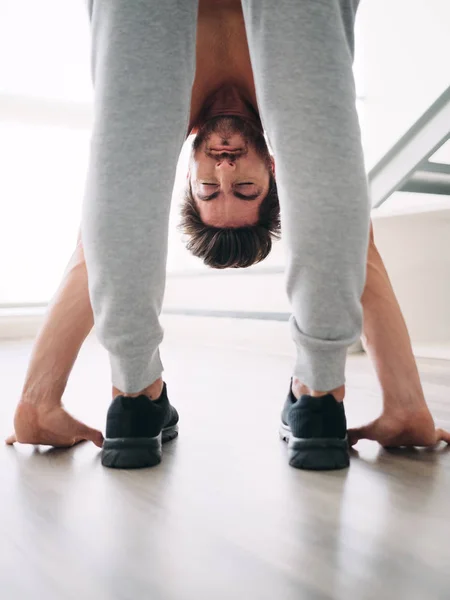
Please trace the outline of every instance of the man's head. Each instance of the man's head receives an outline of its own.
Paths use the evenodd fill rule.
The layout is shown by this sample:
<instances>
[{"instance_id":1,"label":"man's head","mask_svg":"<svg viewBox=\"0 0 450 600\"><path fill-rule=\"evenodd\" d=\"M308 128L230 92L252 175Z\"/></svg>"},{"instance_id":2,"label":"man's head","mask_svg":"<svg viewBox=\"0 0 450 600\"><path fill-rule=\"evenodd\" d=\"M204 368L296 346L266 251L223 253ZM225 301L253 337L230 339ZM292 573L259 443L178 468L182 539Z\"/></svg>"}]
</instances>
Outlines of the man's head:
<instances>
[{"instance_id":1,"label":"man's head","mask_svg":"<svg viewBox=\"0 0 450 600\"><path fill-rule=\"evenodd\" d=\"M181 229L188 236L187 247L195 256L202 258L205 264L214 268L247 267L263 260L270 252L273 240L280 236L279 204L274 174L274 164L269 152L262 130L248 120L237 116L220 116L209 120L200 128L194 140L191 154L185 199L182 209Z\"/></svg>"}]
</instances>

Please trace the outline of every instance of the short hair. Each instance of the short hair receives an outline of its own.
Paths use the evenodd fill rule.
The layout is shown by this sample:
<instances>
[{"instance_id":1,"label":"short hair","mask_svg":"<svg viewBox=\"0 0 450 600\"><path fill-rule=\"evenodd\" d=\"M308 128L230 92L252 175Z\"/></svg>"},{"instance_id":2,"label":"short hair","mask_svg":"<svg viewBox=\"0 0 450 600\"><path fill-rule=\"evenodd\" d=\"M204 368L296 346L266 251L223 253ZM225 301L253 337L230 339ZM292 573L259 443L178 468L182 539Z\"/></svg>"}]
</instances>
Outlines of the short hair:
<instances>
[{"instance_id":1,"label":"short hair","mask_svg":"<svg viewBox=\"0 0 450 600\"><path fill-rule=\"evenodd\" d=\"M202 221L199 209L192 193L191 184L187 186L181 212L182 219L180 225L180 229L187 237L186 247L193 255L202 259L205 265L216 269L235 268L245 268L258 263L265 259L271 251L272 241L280 238L281 234L279 199L274 175L270 172L269 189L259 208L258 223L254 225L234 228L230 227L220 228L207 225Z\"/></svg>"}]
</instances>

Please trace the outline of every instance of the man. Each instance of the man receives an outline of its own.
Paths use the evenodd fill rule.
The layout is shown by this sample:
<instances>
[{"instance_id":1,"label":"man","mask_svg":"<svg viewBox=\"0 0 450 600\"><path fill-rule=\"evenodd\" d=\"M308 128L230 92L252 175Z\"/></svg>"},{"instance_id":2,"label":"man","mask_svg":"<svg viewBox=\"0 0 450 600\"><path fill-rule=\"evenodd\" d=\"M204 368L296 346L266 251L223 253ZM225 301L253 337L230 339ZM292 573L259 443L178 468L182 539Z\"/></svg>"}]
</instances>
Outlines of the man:
<instances>
[{"instance_id":1,"label":"man","mask_svg":"<svg viewBox=\"0 0 450 600\"><path fill-rule=\"evenodd\" d=\"M173 160L178 147L171 124L152 115L161 111L159 91L167 93L168 113L181 124L183 103L175 105L172 96L188 90L192 65L176 63L190 56L194 8L185 2L168 7L148 1L131 6L118 0L98 0L90 3L94 40L94 68L96 83L96 118L83 240L86 246L88 270L80 243L37 342L15 420L16 433L8 441L69 445L86 438L103 447L102 463L112 467L152 466L161 460L161 443L177 435L178 414L168 401L158 351L161 334L158 318L162 300L169 205L174 164L168 170L165 149ZM348 466L343 377L346 348L359 334L359 299L363 289L366 259L368 268L363 300L365 338L383 389L385 408L381 418L364 428L350 432L351 444L361 437L373 438L384 444L432 445L449 434L435 429L422 392L404 321L372 238L368 247L366 232L368 206L351 74L352 33L355 3L335 0L319 3L289 3L276 9L264 1L243 3L259 88L259 99L281 175L281 199L284 209L283 233L288 244L288 290L293 306L293 331L299 354L292 384L283 412L281 433L289 442L290 465L301 468L336 468ZM204 1L199 6L196 69L188 131L195 131L182 225L189 238L188 247L208 264L218 268L246 266L264 259L280 229L274 164L264 141L240 3ZM108 413L106 441L99 432L73 419L60 405L64 388L81 344L94 323L87 287L88 272L99 337L110 352L113 371L113 402ZM302 85L290 83L291 96L278 93L296 74ZM270 41L276 32L289 36L290 43ZM320 143L314 136L324 127L332 129ZM296 46L295 27L300 28L305 45ZM171 65L174 70L175 82L165 75ZM333 99L323 97L329 83ZM149 200L145 183L154 187Z\"/></svg>"},{"instance_id":2,"label":"man","mask_svg":"<svg viewBox=\"0 0 450 600\"><path fill-rule=\"evenodd\" d=\"M241 5L238 1L215 2L201 1L197 25L196 68L192 91L188 131L195 134L186 189L182 227L188 237L188 248L208 265L216 268L245 267L264 259L270 251L272 238L279 236L279 206L274 174L274 163L268 151L258 110L254 81Z\"/></svg>"}]
</instances>

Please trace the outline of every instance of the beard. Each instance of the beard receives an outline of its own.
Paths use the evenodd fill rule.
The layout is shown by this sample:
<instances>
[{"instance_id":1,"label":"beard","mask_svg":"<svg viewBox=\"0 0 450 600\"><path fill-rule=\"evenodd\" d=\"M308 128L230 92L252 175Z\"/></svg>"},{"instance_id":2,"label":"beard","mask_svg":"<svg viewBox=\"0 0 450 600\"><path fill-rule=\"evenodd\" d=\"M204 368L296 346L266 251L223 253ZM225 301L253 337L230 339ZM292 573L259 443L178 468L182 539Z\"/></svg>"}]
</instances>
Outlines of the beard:
<instances>
[{"instance_id":1,"label":"beard","mask_svg":"<svg viewBox=\"0 0 450 600\"><path fill-rule=\"evenodd\" d=\"M200 127L193 141L192 148L194 153L199 150L205 144L205 154L212 158L218 158L235 160L239 156L244 156L248 151L249 146L254 148L257 153L265 162L268 168L271 170L271 156L265 139L263 130L248 120L239 116L231 115L233 116L218 116L208 120ZM224 147L233 135L239 134L244 140L245 148L237 154L236 152L228 152L224 151L219 154L216 152L213 154L209 152L208 143L213 133L223 138Z\"/></svg>"}]
</instances>

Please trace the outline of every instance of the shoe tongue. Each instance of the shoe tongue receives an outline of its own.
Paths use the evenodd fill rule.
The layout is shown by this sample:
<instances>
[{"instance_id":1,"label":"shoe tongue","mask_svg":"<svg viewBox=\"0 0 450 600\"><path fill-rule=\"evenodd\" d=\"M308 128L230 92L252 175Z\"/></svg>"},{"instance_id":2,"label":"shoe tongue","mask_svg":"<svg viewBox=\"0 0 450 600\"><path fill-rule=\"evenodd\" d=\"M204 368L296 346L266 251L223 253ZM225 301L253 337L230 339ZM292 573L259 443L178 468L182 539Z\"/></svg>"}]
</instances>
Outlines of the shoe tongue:
<instances>
[{"instance_id":1,"label":"shoe tongue","mask_svg":"<svg viewBox=\"0 0 450 600\"><path fill-rule=\"evenodd\" d=\"M133 408L142 404L150 402L150 398L143 394L136 397L124 396L118 396L118 399L120 399L121 404L124 408L129 409Z\"/></svg>"},{"instance_id":2,"label":"shoe tongue","mask_svg":"<svg viewBox=\"0 0 450 600\"><path fill-rule=\"evenodd\" d=\"M334 396L331 393L320 397L314 397L310 395L301 395L299 402L300 407L312 409L322 410L327 407L334 406L338 403Z\"/></svg>"},{"instance_id":3,"label":"shoe tongue","mask_svg":"<svg viewBox=\"0 0 450 600\"><path fill-rule=\"evenodd\" d=\"M132 408L133 403L144 403L150 401L154 403L160 403L167 401L167 387L165 382L160 396L157 400L153 400L145 394L141 394L138 396L133 397L121 395L118 396L114 399L119 399L123 406L127 408Z\"/></svg>"},{"instance_id":4,"label":"shoe tongue","mask_svg":"<svg viewBox=\"0 0 450 600\"><path fill-rule=\"evenodd\" d=\"M168 401L167 388L167 386L165 382L164 381L163 388L161 394L158 399L152 401L158 403L163 403Z\"/></svg>"}]
</instances>

